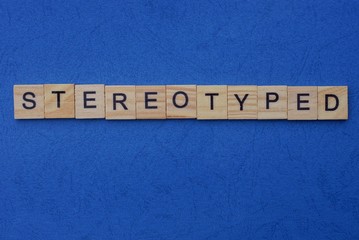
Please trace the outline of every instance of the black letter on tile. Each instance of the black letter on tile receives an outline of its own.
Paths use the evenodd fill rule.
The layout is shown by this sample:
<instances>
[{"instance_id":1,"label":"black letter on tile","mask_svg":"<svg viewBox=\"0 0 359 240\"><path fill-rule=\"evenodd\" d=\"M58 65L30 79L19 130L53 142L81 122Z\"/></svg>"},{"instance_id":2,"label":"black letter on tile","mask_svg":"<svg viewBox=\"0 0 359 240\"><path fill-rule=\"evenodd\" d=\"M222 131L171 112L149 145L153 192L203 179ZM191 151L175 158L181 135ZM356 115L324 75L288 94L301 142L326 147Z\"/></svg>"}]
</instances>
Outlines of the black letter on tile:
<instances>
[{"instance_id":1,"label":"black letter on tile","mask_svg":"<svg viewBox=\"0 0 359 240\"><path fill-rule=\"evenodd\" d=\"M90 101L94 101L97 99L93 98L87 98L87 95L90 94L96 94L96 91L86 91L83 93L84 101L84 108L96 108L96 105L88 105L87 102Z\"/></svg>"},{"instance_id":2,"label":"black letter on tile","mask_svg":"<svg viewBox=\"0 0 359 240\"><path fill-rule=\"evenodd\" d=\"M210 96L210 109L213 110L214 110L214 96L219 96L219 93L206 93L205 96Z\"/></svg>"},{"instance_id":3,"label":"black letter on tile","mask_svg":"<svg viewBox=\"0 0 359 240\"><path fill-rule=\"evenodd\" d=\"M332 94L326 94L325 97L325 111L335 111L339 106L339 99L336 95ZM334 107L333 108L329 108L328 103L329 105L329 99L330 97L334 98L336 102Z\"/></svg>"},{"instance_id":4,"label":"black letter on tile","mask_svg":"<svg viewBox=\"0 0 359 240\"><path fill-rule=\"evenodd\" d=\"M57 94L57 108L60 108L60 94L64 94L67 92L63 91L52 91L52 94Z\"/></svg>"},{"instance_id":5,"label":"black letter on tile","mask_svg":"<svg viewBox=\"0 0 359 240\"><path fill-rule=\"evenodd\" d=\"M279 96L278 93L272 92L267 92L266 95L266 109L269 109L269 103L272 102L277 102L279 100ZM274 99L270 99L270 95L275 96L275 98Z\"/></svg>"},{"instance_id":6,"label":"black letter on tile","mask_svg":"<svg viewBox=\"0 0 359 240\"><path fill-rule=\"evenodd\" d=\"M33 98L35 98L36 97L34 93L32 92L25 92L23 95L23 99L24 101L32 103L32 105L30 106L28 106L24 103L22 104L24 108L30 110L35 108L36 106L36 101L27 98L28 95L32 97Z\"/></svg>"},{"instance_id":7,"label":"black letter on tile","mask_svg":"<svg viewBox=\"0 0 359 240\"><path fill-rule=\"evenodd\" d=\"M308 107L301 107L300 104L303 103L309 103L309 100L301 100L301 97L304 96L310 96L310 94L308 93L300 93L298 94L297 95L297 110L310 110L310 108Z\"/></svg>"},{"instance_id":8,"label":"black letter on tile","mask_svg":"<svg viewBox=\"0 0 359 240\"><path fill-rule=\"evenodd\" d=\"M122 93L114 93L113 96L113 110L117 110L116 103L120 103L124 109L124 110L128 110L127 106L123 103L125 102L127 98L126 94ZM122 98L122 100L118 100L117 97L117 96L121 96Z\"/></svg>"},{"instance_id":9,"label":"black letter on tile","mask_svg":"<svg viewBox=\"0 0 359 240\"><path fill-rule=\"evenodd\" d=\"M185 92L181 91L177 91L179 92L176 92L173 96L172 100L175 107L179 108L183 108L187 106L188 104L188 96ZM176 102L176 98L178 94L182 94L185 98L185 103L182 105L178 105Z\"/></svg>"},{"instance_id":10,"label":"black letter on tile","mask_svg":"<svg viewBox=\"0 0 359 240\"><path fill-rule=\"evenodd\" d=\"M243 100L240 99L238 94L234 94L236 98L240 104L240 111L243 111L243 105L245 101L249 95L250 94L245 94L245 97L244 95Z\"/></svg>"},{"instance_id":11,"label":"black letter on tile","mask_svg":"<svg viewBox=\"0 0 359 240\"><path fill-rule=\"evenodd\" d=\"M148 95L156 95L159 93L155 92L145 92L145 109L157 109L157 106L149 106L148 103L151 102L157 102L157 99L152 98L152 99L147 98L150 96Z\"/></svg>"}]
</instances>

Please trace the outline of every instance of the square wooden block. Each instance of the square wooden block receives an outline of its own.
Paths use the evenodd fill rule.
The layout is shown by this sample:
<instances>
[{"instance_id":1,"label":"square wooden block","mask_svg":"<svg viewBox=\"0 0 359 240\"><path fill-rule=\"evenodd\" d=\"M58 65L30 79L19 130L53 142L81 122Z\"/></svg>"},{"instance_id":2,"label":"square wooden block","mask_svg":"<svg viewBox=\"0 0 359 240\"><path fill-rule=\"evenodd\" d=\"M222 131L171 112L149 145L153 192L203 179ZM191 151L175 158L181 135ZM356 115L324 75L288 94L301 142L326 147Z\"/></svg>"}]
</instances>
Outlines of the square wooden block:
<instances>
[{"instance_id":1,"label":"square wooden block","mask_svg":"<svg viewBox=\"0 0 359 240\"><path fill-rule=\"evenodd\" d=\"M15 119L44 119L44 89L43 85L14 85L13 91L14 93L14 115Z\"/></svg>"},{"instance_id":2,"label":"square wooden block","mask_svg":"<svg viewBox=\"0 0 359 240\"><path fill-rule=\"evenodd\" d=\"M228 86L228 119L257 119L257 86Z\"/></svg>"},{"instance_id":3,"label":"square wooden block","mask_svg":"<svg viewBox=\"0 0 359 240\"><path fill-rule=\"evenodd\" d=\"M74 95L74 84L44 84L45 106L45 118L75 118L75 109L74 102L75 104Z\"/></svg>"},{"instance_id":4,"label":"square wooden block","mask_svg":"<svg viewBox=\"0 0 359 240\"><path fill-rule=\"evenodd\" d=\"M287 86L258 86L258 119L287 119Z\"/></svg>"},{"instance_id":5,"label":"square wooden block","mask_svg":"<svg viewBox=\"0 0 359 240\"><path fill-rule=\"evenodd\" d=\"M348 86L324 86L322 87L318 87L318 120L348 120Z\"/></svg>"},{"instance_id":6,"label":"square wooden block","mask_svg":"<svg viewBox=\"0 0 359 240\"><path fill-rule=\"evenodd\" d=\"M136 113L135 92L136 94L135 86L105 86L106 104L106 119L112 120L121 119L125 120L128 119L136 119Z\"/></svg>"},{"instance_id":7,"label":"square wooden block","mask_svg":"<svg viewBox=\"0 0 359 240\"><path fill-rule=\"evenodd\" d=\"M318 116L317 107L317 94L318 88L315 86L300 86L296 87L288 87L288 120L317 120L317 114Z\"/></svg>"},{"instance_id":8,"label":"square wooden block","mask_svg":"<svg viewBox=\"0 0 359 240\"><path fill-rule=\"evenodd\" d=\"M166 86L136 86L136 119L166 119Z\"/></svg>"},{"instance_id":9,"label":"square wooden block","mask_svg":"<svg viewBox=\"0 0 359 240\"><path fill-rule=\"evenodd\" d=\"M197 118L197 109L196 105L197 101L196 96L196 85L167 85L166 87L167 119L182 119Z\"/></svg>"},{"instance_id":10,"label":"square wooden block","mask_svg":"<svg viewBox=\"0 0 359 240\"><path fill-rule=\"evenodd\" d=\"M91 85L75 85L75 102L76 119L90 119L105 118L105 102L104 84L93 84Z\"/></svg>"},{"instance_id":11,"label":"square wooden block","mask_svg":"<svg viewBox=\"0 0 359 240\"><path fill-rule=\"evenodd\" d=\"M197 86L197 119L203 120L210 119L227 119L227 85L208 85L206 86Z\"/></svg>"}]
</instances>

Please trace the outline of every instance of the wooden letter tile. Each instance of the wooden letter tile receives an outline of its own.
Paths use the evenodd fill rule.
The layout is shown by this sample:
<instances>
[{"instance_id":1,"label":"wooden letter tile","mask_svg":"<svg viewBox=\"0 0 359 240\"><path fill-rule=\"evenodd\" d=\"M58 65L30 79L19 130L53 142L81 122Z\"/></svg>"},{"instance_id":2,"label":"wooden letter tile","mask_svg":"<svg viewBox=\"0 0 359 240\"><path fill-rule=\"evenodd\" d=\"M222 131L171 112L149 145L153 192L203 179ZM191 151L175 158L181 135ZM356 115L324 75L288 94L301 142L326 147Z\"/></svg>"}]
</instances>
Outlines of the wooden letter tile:
<instances>
[{"instance_id":1,"label":"wooden letter tile","mask_svg":"<svg viewBox=\"0 0 359 240\"><path fill-rule=\"evenodd\" d=\"M325 86L323 87L318 87L318 120L348 120L348 86Z\"/></svg>"},{"instance_id":2,"label":"wooden letter tile","mask_svg":"<svg viewBox=\"0 0 359 240\"><path fill-rule=\"evenodd\" d=\"M318 88L315 86L308 86L304 87L298 86L300 87L288 87L288 120L317 120L317 94Z\"/></svg>"},{"instance_id":3,"label":"wooden letter tile","mask_svg":"<svg viewBox=\"0 0 359 240\"><path fill-rule=\"evenodd\" d=\"M76 119L88 119L103 118L105 117L104 84L94 84L92 85L75 85Z\"/></svg>"},{"instance_id":4,"label":"wooden letter tile","mask_svg":"<svg viewBox=\"0 0 359 240\"><path fill-rule=\"evenodd\" d=\"M227 85L208 85L206 86L197 86L197 119L205 120L206 119L227 119Z\"/></svg>"},{"instance_id":5,"label":"wooden letter tile","mask_svg":"<svg viewBox=\"0 0 359 240\"><path fill-rule=\"evenodd\" d=\"M228 86L228 119L257 119L257 86Z\"/></svg>"},{"instance_id":6,"label":"wooden letter tile","mask_svg":"<svg viewBox=\"0 0 359 240\"><path fill-rule=\"evenodd\" d=\"M136 119L166 119L166 86L136 86Z\"/></svg>"},{"instance_id":7,"label":"wooden letter tile","mask_svg":"<svg viewBox=\"0 0 359 240\"><path fill-rule=\"evenodd\" d=\"M14 85L14 113L15 119L44 119L44 89L43 85Z\"/></svg>"},{"instance_id":8,"label":"wooden letter tile","mask_svg":"<svg viewBox=\"0 0 359 240\"><path fill-rule=\"evenodd\" d=\"M287 86L258 86L258 119L287 119Z\"/></svg>"},{"instance_id":9,"label":"wooden letter tile","mask_svg":"<svg viewBox=\"0 0 359 240\"><path fill-rule=\"evenodd\" d=\"M45 118L75 118L74 93L74 84L44 84L45 106Z\"/></svg>"},{"instance_id":10,"label":"wooden letter tile","mask_svg":"<svg viewBox=\"0 0 359 240\"><path fill-rule=\"evenodd\" d=\"M197 118L197 110L196 105L197 101L196 96L196 85L166 85L166 92L167 114L167 118L169 119L178 118L176 119Z\"/></svg>"},{"instance_id":11,"label":"wooden letter tile","mask_svg":"<svg viewBox=\"0 0 359 240\"><path fill-rule=\"evenodd\" d=\"M135 89L135 86L105 86L106 102L106 119L112 120L119 119L136 119Z\"/></svg>"}]
</instances>

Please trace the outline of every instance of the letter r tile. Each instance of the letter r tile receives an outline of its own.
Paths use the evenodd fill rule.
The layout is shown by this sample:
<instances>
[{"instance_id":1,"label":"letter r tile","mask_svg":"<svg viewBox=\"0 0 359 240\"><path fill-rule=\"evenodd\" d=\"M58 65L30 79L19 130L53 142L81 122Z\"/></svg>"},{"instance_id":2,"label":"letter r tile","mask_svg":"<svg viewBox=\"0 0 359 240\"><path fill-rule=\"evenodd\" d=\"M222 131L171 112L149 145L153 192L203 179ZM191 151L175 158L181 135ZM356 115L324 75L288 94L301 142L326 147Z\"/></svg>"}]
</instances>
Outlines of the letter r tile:
<instances>
[{"instance_id":1,"label":"letter r tile","mask_svg":"<svg viewBox=\"0 0 359 240\"><path fill-rule=\"evenodd\" d=\"M122 119L123 120L136 119L136 114L135 91L135 86L116 86L105 86L106 102L106 120L118 120Z\"/></svg>"}]
</instances>

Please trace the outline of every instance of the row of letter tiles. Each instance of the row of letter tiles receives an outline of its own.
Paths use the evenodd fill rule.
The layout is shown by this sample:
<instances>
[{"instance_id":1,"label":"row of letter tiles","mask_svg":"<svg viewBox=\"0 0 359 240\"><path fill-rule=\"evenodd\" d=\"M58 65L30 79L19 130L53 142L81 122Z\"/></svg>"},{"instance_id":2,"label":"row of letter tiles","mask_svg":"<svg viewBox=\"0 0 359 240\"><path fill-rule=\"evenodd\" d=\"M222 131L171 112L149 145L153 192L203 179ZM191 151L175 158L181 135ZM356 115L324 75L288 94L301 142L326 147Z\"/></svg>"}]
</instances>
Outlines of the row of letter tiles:
<instances>
[{"instance_id":1,"label":"row of letter tiles","mask_svg":"<svg viewBox=\"0 0 359 240\"><path fill-rule=\"evenodd\" d=\"M88 119L105 118L109 120L150 119L196 119L203 120L228 119L232 120L239 119L277 119L300 120L348 120L348 86L238 86L216 85L168 85L146 86L106 86L102 84L86 85L62 84L46 84L44 85L14 85L14 111L15 119L67 118Z\"/></svg>"}]
</instances>

